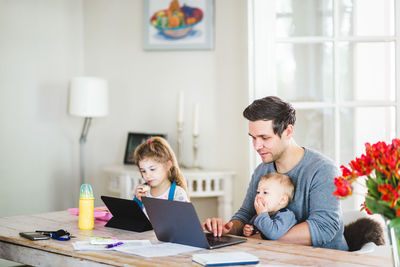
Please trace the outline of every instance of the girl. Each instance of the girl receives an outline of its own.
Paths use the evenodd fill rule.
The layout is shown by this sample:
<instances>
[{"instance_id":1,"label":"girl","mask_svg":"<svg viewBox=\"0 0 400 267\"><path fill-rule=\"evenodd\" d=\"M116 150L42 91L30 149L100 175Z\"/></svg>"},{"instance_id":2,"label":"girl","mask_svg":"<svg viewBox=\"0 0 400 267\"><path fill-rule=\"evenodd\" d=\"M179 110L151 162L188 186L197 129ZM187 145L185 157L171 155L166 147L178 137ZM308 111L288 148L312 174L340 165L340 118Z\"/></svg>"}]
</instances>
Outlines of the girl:
<instances>
[{"instance_id":1,"label":"girl","mask_svg":"<svg viewBox=\"0 0 400 267\"><path fill-rule=\"evenodd\" d=\"M186 181L180 170L174 153L166 140L160 137L153 137L137 147L134 153L134 160L136 163L145 182L145 183L137 186L135 190L135 197L134 199L145 212L141 199L142 196L173 200L184 201L189 202Z\"/></svg>"}]
</instances>

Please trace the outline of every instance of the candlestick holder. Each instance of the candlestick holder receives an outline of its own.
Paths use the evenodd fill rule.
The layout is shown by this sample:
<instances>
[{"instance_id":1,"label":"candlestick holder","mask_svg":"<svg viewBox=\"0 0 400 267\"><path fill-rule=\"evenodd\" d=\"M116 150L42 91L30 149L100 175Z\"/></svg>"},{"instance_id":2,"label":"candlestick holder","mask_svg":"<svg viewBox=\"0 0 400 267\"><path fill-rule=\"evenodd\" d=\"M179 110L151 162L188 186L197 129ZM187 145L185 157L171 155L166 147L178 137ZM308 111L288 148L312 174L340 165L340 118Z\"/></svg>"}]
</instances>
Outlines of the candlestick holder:
<instances>
[{"instance_id":1,"label":"candlestick holder","mask_svg":"<svg viewBox=\"0 0 400 267\"><path fill-rule=\"evenodd\" d=\"M193 134L193 163L192 168L195 169L201 169L201 168L198 163L198 150L199 146L198 142L199 134Z\"/></svg>"},{"instance_id":2,"label":"candlestick holder","mask_svg":"<svg viewBox=\"0 0 400 267\"><path fill-rule=\"evenodd\" d=\"M178 121L177 124L177 156L178 164L182 169L184 166L182 161L183 159L182 155L183 143L183 134L184 124L182 121Z\"/></svg>"}]
</instances>

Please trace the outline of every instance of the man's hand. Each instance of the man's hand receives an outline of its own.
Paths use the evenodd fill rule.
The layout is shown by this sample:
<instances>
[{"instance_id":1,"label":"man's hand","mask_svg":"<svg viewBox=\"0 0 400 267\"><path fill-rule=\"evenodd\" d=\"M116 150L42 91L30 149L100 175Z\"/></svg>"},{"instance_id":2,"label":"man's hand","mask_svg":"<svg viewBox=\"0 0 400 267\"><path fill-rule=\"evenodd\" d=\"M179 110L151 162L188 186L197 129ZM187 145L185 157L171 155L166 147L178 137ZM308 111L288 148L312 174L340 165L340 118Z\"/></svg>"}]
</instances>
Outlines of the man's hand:
<instances>
[{"instance_id":1,"label":"man's hand","mask_svg":"<svg viewBox=\"0 0 400 267\"><path fill-rule=\"evenodd\" d=\"M222 221L222 219L218 218L207 218L205 222L202 223L203 230L208 231L214 235L220 237L221 235L229 233L233 225L233 222L229 222L227 223Z\"/></svg>"},{"instance_id":2,"label":"man's hand","mask_svg":"<svg viewBox=\"0 0 400 267\"><path fill-rule=\"evenodd\" d=\"M251 236L252 235L254 230L254 226L247 224L246 224L243 229L243 235L247 237Z\"/></svg>"},{"instance_id":3,"label":"man's hand","mask_svg":"<svg viewBox=\"0 0 400 267\"><path fill-rule=\"evenodd\" d=\"M257 215L259 215L265 212L268 212L268 205L263 198L256 197L254 201L254 206L257 213Z\"/></svg>"}]
</instances>

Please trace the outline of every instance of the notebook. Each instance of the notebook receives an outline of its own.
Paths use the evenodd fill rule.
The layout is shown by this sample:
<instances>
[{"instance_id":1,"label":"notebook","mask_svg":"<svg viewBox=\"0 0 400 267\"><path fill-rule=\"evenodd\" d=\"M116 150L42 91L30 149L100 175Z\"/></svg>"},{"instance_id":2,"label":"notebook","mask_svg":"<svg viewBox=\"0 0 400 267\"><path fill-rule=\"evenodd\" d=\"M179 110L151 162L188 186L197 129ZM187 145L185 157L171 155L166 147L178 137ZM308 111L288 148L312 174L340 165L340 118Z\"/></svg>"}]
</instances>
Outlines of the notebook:
<instances>
[{"instance_id":1,"label":"notebook","mask_svg":"<svg viewBox=\"0 0 400 267\"><path fill-rule=\"evenodd\" d=\"M256 264L259 262L259 258L251 254L244 252L238 252L212 253L194 254L192 257L192 261L200 264L206 266L218 266L233 265Z\"/></svg>"},{"instance_id":2,"label":"notebook","mask_svg":"<svg viewBox=\"0 0 400 267\"><path fill-rule=\"evenodd\" d=\"M185 245L193 246L202 248L213 249L244 242L248 239L238 237L228 236L215 237L209 233L205 234L200 223L199 219L192 203L146 197L142 197L142 200L154 229L157 239L161 241L177 243Z\"/></svg>"},{"instance_id":3,"label":"notebook","mask_svg":"<svg viewBox=\"0 0 400 267\"><path fill-rule=\"evenodd\" d=\"M153 229L151 224L147 217L137 203L133 200L117 198L108 196L100 196L106 206L113 216L107 223L105 226L115 228L132 231L139 232L147 231Z\"/></svg>"}]
</instances>

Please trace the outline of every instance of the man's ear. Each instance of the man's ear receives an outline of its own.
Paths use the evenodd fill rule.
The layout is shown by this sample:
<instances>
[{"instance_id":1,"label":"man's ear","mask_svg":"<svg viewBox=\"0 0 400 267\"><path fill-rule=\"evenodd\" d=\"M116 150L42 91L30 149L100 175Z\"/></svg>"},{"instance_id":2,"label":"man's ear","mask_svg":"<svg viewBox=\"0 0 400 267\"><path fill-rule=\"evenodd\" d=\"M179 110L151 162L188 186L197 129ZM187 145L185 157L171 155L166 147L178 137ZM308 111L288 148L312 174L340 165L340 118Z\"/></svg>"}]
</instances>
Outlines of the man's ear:
<instances>
[{"instance_id":1,"label":"man's ear","mask_svg":"<svg viewBox=\"0 0 400 267\"><path fill-rule=\"evenodd\" d=\"M289 124L286 128L284 132L284 133L288 139L292 137L293 137L294 132L294 128L293 125Z\"/></svg>"}]
</instances>

